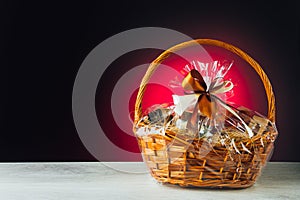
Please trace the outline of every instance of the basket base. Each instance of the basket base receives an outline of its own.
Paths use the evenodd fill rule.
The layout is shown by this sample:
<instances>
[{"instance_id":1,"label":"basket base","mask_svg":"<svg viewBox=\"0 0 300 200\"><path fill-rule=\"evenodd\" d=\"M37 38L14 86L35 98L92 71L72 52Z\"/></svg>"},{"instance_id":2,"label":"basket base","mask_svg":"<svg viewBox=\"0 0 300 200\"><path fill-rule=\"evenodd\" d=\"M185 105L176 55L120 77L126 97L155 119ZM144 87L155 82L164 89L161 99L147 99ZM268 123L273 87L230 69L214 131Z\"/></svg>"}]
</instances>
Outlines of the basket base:
<instances>
[{"instance_id":1,"label":"basket base","mask_svg":"<svg viewBox=\"0 0 300 200\"><path fill-rule=\"evenodd\" d=\"M166 179L156 177L155 178L153 174L152 176L157 182L167 186L176 186L186 188L196 188L215 189L241 189L248 188L254 185L255 184L255 180L251 181L240 181L232 182L232 180L222 181L217 180L199 181L184 181L169 179L170 180Z\"/></svg>"},{"instance_id":2,"label":"basket base","mask_svg":"<svg viewBox=\"0 0 300 200\"><path fill-rule=\"evenodd\" d=\"M273 141L268 138L270 137L263 138L264 141L258 140L246 147L252 151L239 154L231 154L225 147L216 145L213 148L204 142L199 140L195 140L187 146L185 146L180 142L172 140L168 136L156 135L155 134L138 138L139 144L142 151L143 158L152 176L160 183L178 185L182 187L222 188L247 188L252 186L255 182L266 162L268 160L273 148ZM205 156L201 155L201 151L205 151ZM171 141L173 145L169 145Z\"/></svg>"}]
</instances>

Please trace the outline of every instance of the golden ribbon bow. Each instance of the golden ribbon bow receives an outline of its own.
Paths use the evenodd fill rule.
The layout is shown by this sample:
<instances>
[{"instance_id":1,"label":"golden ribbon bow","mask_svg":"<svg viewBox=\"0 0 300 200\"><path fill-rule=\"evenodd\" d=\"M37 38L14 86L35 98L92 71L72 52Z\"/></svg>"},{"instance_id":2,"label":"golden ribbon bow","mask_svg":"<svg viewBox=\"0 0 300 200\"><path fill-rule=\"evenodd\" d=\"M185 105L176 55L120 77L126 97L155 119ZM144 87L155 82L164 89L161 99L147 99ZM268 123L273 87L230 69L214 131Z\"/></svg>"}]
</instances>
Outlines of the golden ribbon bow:
<instances>
[{"instance_id":1,"label":"golden ribbon bow","mask_svg":"<svg viewBox=\"0 0 300 200\"><path fill-rule=\"evenodd\" d=\"M197 127L197 123L199 115L198 114L198 109L200 112L200 116L205 117L207 117L211 119L215 116L217 108L216 102L216 99L220 100L215 94L223 93L228 91L232 89L233 85L231 81L218 81L221 79L219 78L214 79L208 88L202 76L197 70L193 69L192 69L183 80L182 83L182 87L183 87L185 91L191 91L193 95L194 94L198 96L198 99L191 117L189 121L188 122L188 127L194 129Z\"/></svg>"}]
</instances>

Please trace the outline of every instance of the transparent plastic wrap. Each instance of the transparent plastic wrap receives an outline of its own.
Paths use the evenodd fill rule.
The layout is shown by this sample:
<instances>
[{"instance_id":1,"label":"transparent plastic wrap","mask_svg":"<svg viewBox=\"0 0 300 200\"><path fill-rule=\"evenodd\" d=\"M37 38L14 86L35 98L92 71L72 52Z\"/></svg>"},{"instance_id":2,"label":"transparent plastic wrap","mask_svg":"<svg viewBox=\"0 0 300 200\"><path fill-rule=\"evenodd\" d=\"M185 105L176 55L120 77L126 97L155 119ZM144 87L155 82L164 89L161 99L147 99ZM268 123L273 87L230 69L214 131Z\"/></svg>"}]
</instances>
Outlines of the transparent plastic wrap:
<instances>
[{"instance_id":1,"label":"transparent plastic wrap","mask_svg":"<svg viewBox=\"0 0 300 200\"><path fill-rule=\"evenodd\" d=\"M170 87L182 87L184 95L173 95L173 103L169 104L155 105L143 112L135 123L134 130L145 162L154 178L158 181L164 183L178 184L182 186L241 188L249 187L254 184L262 169L272 153L274 142L278 134L274 122L267 117L241 106L237 106L227 102L227 97L232 95L233 82L224 79L225 74L230 70L231 65L218 65L217 61L208 64L205 68L201 68L201 63L196 60L197 65L190 66L187 75L181 80L170 80Z\"/></svg>"}]
</instances>

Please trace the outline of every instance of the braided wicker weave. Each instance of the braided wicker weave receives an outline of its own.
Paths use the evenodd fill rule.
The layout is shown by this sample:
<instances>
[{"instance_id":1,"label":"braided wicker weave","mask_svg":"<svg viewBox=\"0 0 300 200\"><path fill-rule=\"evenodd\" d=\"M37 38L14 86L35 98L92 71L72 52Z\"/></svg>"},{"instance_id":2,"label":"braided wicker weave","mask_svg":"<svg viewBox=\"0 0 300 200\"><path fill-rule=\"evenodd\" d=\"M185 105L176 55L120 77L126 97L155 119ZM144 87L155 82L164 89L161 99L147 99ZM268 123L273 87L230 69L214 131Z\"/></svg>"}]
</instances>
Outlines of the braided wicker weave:
<instances>
[{"instance_id":1,"label":"braided wicker weave","mask_svg":"<svg viewBox=\"0 0 300 200\"><path fill-rule=\"evenodd\" d=\"M274 142L278 134L276 129L266 129L262 134L258 134L251 138L242 138L237 148L241 149L246 147L249 151L244 151L241 153L232 154L225 146L220 143L216 143L212 146L204 138L188 138L183 136L179 136L171 130L166 130L165 135L151 134L142 137L137 135L139 146L142 152L143 158L153 176L158 182L176 184L183 186L206 187L231 188L245 188L254 184L262 169L272 152ZM142 99L148 82L156 68L169 56L174 52L191 46L200 44L217 46L228 50L239 56L251 65L260 77L263 83L267 95L268 105L268 118L271 122L275 122L275 99L270 81L267 76L258 63L247 54L240 49L231 45L217 40L207 39L197 39L177 45L167 50L151 63L146 73L141 82L135 105L135 124L142 126L139 122L142 117ZM206 151L205 156L201 155L200 151Z\"/></svg>"}]
</instances>

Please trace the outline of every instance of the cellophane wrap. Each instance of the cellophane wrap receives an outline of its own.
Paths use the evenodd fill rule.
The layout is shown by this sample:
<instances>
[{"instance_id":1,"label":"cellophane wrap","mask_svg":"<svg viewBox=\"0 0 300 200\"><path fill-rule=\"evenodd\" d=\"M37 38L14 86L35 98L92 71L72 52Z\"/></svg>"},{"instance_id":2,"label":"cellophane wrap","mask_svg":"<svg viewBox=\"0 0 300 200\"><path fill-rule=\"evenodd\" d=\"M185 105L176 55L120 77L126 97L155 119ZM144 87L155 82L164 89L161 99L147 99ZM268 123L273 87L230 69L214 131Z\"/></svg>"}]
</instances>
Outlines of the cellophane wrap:
<instances>
[{"instance_id":1,"label":"cellophane wrap","mask_svg":"<svg viewBox=\"0 0 300 200\"><path fill-rule=\"evenodd\" d=\"M173 95L173 103L155 105L147 109L141 119L135 125L135 132L138 139L144 160L154 178L161 182L173 183L185 186L191 186L226 187L230 181L238 182L239 187L252 185L259 174L262 166L269 160L277 134L275 124L259 113L229 101L233 95L239 95L233 93L234 82L223 79L233 64L222 65L217 61L210 63L202 63L194 60L190 65L185 67L187 71L186 75L181 81L176 77L170 81L170 87L182 88L184 95Z\"/></svg>"}]
</instances>

